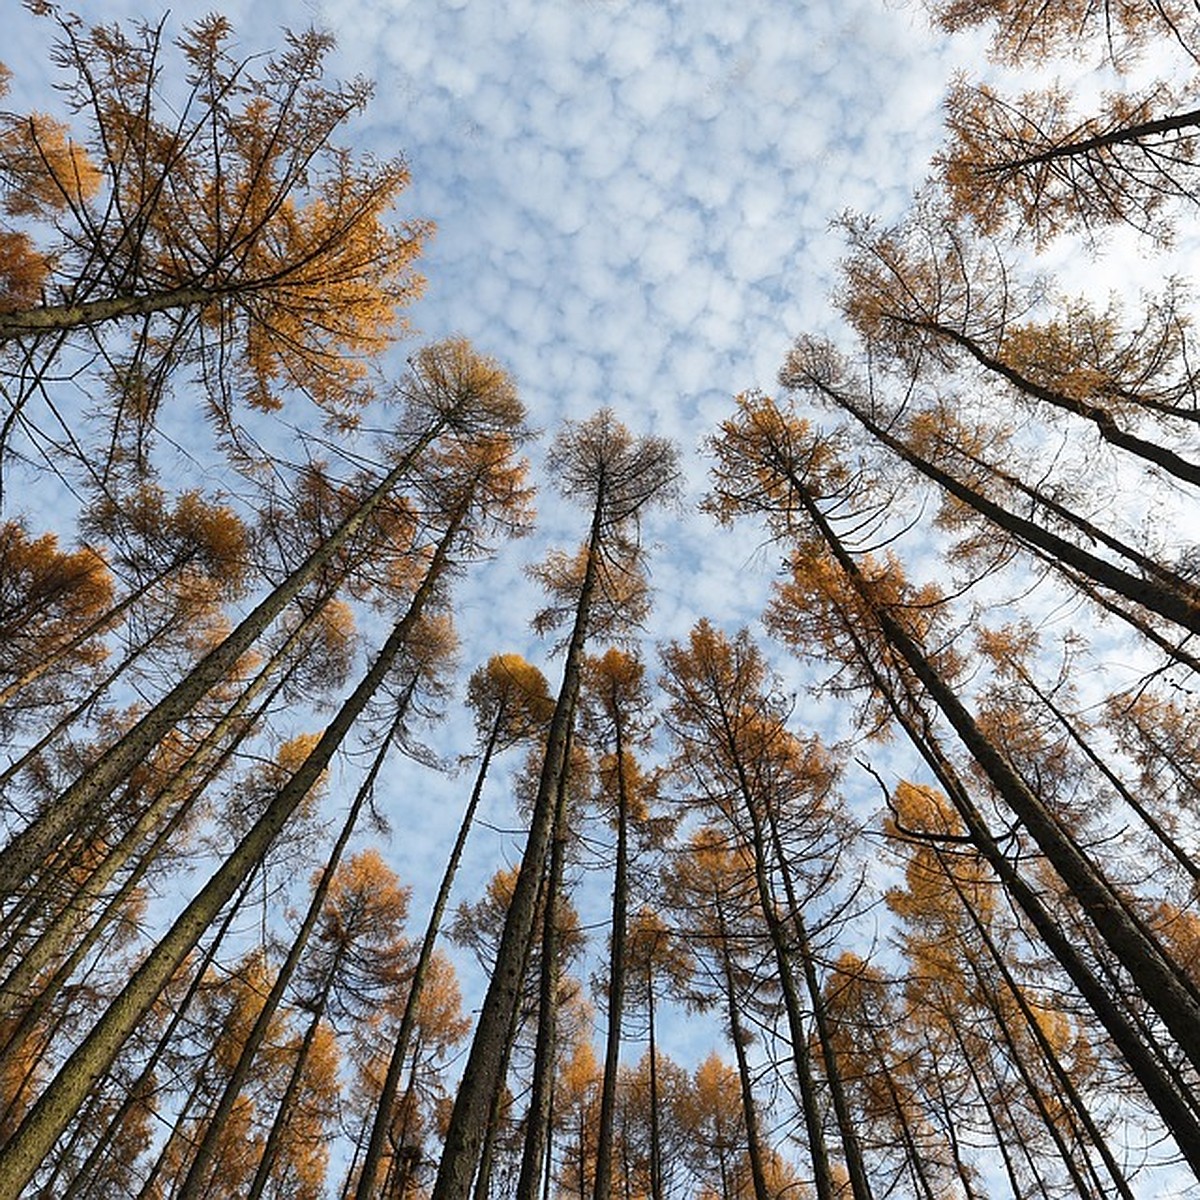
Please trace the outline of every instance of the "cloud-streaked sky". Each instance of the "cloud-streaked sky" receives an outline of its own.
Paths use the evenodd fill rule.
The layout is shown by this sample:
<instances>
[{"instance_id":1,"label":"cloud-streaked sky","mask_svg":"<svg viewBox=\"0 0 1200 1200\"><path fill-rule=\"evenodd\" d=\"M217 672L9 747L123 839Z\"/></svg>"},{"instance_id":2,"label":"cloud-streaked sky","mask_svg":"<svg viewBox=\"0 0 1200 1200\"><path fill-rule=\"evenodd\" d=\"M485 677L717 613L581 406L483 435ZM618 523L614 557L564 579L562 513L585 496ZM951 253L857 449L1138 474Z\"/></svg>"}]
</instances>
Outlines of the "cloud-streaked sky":
<instances>
[{"instance_id":1,"label":"cloud-streaked sky","mask_svg":"<svg viewBox=\"0 0 1200 1200\"><path fill-rule=\"evenodd\" d=\"M678 440L691 466L687 499L693 503L705 486L696 448L729 410L731 396L748 387L770 388L792 336L829 325L828 295L841 242L828 223L847 209L895 218L922 179L940 136L939 106L950 71L978 57L978 41L947 42L930 34L922 9L869 0L830 4L560 0L495 4L432 0L259 4L226 3L240 52L263 52L279 45L279 28L315 24L336 34L333 73L374 80L376 99L346 135L357 148L408 158L413 178L403 214L435 220L439 229L423 260L428 293L410 314L420 340L461 332L513 370L535 425L552 432L559 421L609 404L633 430L660 432ZM741 620L757 614L761 597L744 595L745 535L726 543L709 526L671 522L672 550L657 567L667 625L681 633L698 613L733 603ZM16 104L46 83L46 29L22 12L13 25ZM86 5L87 20L160 18L142 4L108 0ZM543 530L549 540L575 540L570 517L544 502ZM172 6L168 31L210 8L190 2ZM397 372L411 342L394 354Z\"/></svg>"},{"instance_id":2,"label":"cloud-streaked sky","mask_svg":"<svg viewBox=\"0 0 1200 1200\"><path fill-rule=\"evenodd\" d=\"M871 0L806 4L790 0L611 0L328 0L266 4L238 0L221 6L247 55L277 47L279 26L329 28L339 40L332 71L375 80L375 102L346 132L347 142L381 156L404 153L414 175L402 215L433 219L439 227L423 262L429 290L409 315L421 341L461 332L513 370L534 424L551 434L564 417L584 417L607 404L636 432L663 433L679 441L689 468L684 514L650 520L657 607L646 638L681 637L700 615L732 629L755 620L765 601L777 554L744 530L724 534L691 510L706 487L698 449L746 387L770 388L792 337L831 325L828 297L841 242L828 224L846 209L898 218L939 143L941 96L954 68L979 64L979 39L948 42L930 33L921 9ZM536 446L532 453L543 493L540 532L465 582L459 606L464 675L493 653L517 649L556 673L527 627L540 600L521 572L548 544L573 545L582 535L579 514L556 503ZM464 784L399 766L382 789L397 832L393 852L398 869L421 889L441 866ZM7 0L4 58L14 70L12 105L48 107L47 29ZM459 897L472 891L517 844L481 830L472 845ZM80 4L89 22L161 15L127 0ZM446 753L465 751L469 726L461 718L435 737ZM176 0L167 30L213 6ZM394 354L397 372L412 342ZM426 909L419 889L414 924Z\"/></svg>"}]
</instances>

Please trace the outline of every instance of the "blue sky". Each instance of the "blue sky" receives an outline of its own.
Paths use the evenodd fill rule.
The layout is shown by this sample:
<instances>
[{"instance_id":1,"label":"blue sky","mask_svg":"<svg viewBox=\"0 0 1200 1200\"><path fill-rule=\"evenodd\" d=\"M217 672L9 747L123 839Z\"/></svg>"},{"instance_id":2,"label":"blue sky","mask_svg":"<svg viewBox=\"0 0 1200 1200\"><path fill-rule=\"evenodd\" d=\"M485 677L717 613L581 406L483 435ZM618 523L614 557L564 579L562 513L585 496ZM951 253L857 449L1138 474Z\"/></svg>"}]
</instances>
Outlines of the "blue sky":
<instances>
[{"instance_id":1,"label":"blue sky","mask_svg":"<svg viewBox=\"0 0 1200 1200\"><path fill-rule=\"evenodd\" d=\"M980 62L979 39L948 42L931 34L921 9L865 0L819 6L774 0L621 3L616 0L518 0L503 4L433 0L330 0L266 5L235 0L220 7L232 22L239 53L267 52L279 45L280 26L329 28L338 38L331 74L373 79L376 99L343 140L380 156L405 154L414 176L401 215L433 219L439 228L423 260L428 292L409 314L416 333L392 355L397 374L414 343L460 332L512 369L535 425L551 435L561 420L610 406L633 431L662 433L678 441L688 470L683 512L649 520L657 601L645 642L682 637L701 615L731 629L758 619L779 555L745 530L724 534L693 510L706 485L699 447L746 387L769 388L794 334L830 328L829 292L841 243L828 224L847 208L896 219L923 178L940 136L940 101L952 70ZM517 649L557 677L527 625L541 600L522 572L551 545L574 545L582 535L581 514L556 502L536 445L531 453L541 490L539 531L466 580L457 603L464 676L492 653ZM402 875L417 886L414 915L445 854L465 783L401 765L390 772L381 804L397 826L392 855ZM56 109L47 57L48 27L8 0L3 58L14 68L12 106ZM469 894L518 844L479 830L458 893ZM122 0L83 5L87 21L159 20L160 11ZM470 725L460 713L429 737L448 756L469 749ZM172 4L168 33L212 7L189 2ZM175 431L181 442L207 437L198 417ZM51 501L34 490L26 502L49 515Z\"/></svg>"},{"instance_id":2,"label":"blue sky","mask_svg":"<svg viewBox=\"0 0 1200 1200\"><path fill-rule=\"evenodd\" d=\"M828 224L846 209L897 219L924 178L941 136L939 103L953 71L982 67L981 38L934 36L920 8L865 0L817 5L788 0L686 0L678 3L608 0L356 0L267 4L238 0L223 5L245 54L273 49L280 25L328 27L339 39L332 72L375 80L376 99L345 140L381 156L404 153L414 174L402 215L433 219L439 228L423 260L428 292L409 314L417 333L392 356L397 373L414 343L460 332L512 369L535 425L552 434L560 421L609 405L632 430L665 434L679 441L688 469L684 511L648 521L657 601L645 642L682 637L701 615L729 629L757 621L779 556L745 529L725 534L693 510L706 485L699 446L729 412L733 394L754 386L769 390L793 336L834 327L828 300L842 243ZM558 503L534 447L535 476L542 489L538 532L465 580L457 607L464 676L492 653L517 650L540 664L555 685L557 670L527 626L540 598L521 572L550 545L574 545L582 535L581 514ZM468 783L400 764L389 772L379 797L396 830L390 853L402 877L416 885L412 923L419 928ZM3 58L14 70L13 106L47 106L46 30L8 0ZM501 861L515 862L518 841L480 829L473 840L455 900L472 894ZM89 21L159 16L143 4L103 0L80 5ZM447 756L469 749L470 724L460 712L429 738ZM175 2L168 29L212 7ZM666 1051L686 1059L708 1047L686 1042L682 1028ZM493 795L489 817L508 825L502 800ZM469 1007L479 984L462 959ZM830 714L815 710L815 724L832 725Z\"/></svg>"},{"instance_id":3,"label":"blue sky","mask_svg":"<svg viewBox=\"0 0 1200 1200\"><path fill-rule=\"evenodd\" d=\"M423 260L428 292L409 314L418 341L460 332L512 369L535 425L552 433L559 421L609 405L635 432L652 431L677 439L689 464L687 504L692 507L706 486L698 446L728 412L732 395L751 386L769 389L793 335L830 326L828 296L841 243L828 224L847 208L893 218L902 212L940 138L939 105L951 70L978 58L978 40L949 43L930 34L921 10L868 1L822 6L775 3L618 3L605 0L472 4L436 0L254 4L243 1L223 5L245 54L272 49L282 26L328 28L338 38L332 73L374 80L376 99L345 140L384 157L403 152L414 176L403 215L434 219L439 229ZM748 587L746 534L723 538L705 521L670 520L670 552L656 556L660 627L681 635L703 611L717 619L750 620L761 607L762 589ZM36 102L46 86L45 28L22 12L12 23L15 103ZM540 537L508 554L487 581L515 597L531 545L575 540L574 515L560 512L543 490ZM85 6L87 19L159 18L141 4L107 0ZM487 605L478 635L487 644L523 615ZM172 6L169 31L210 7L186 2ZM398 373L410 342L399 344L393 358Z\"/></svg>"}]
</instances>

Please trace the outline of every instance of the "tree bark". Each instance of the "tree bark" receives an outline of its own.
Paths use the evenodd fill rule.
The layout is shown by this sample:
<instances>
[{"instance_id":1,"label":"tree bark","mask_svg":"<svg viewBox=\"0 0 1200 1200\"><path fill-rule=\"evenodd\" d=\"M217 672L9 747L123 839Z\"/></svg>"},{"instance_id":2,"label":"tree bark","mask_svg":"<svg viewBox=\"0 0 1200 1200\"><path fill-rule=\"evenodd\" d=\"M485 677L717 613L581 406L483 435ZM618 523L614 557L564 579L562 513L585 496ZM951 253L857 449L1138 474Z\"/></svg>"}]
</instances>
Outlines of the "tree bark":
<instances>
[{"instance_id":1,"label":"tree bark","mask_svg":"<svg viewBox=\"0 0 1200 1200\"><path fill-rule=\"evenodd\" d=\"M203 888L187 906L44 1091L10 1141L0 1162L0 1200L16 1200L97 1079L106 1071L177 968L234 891L255 868L284 825L320 776L398 657L448 565L450 548L464 514L459 515L442 537L406 614L398 621L378 657L299 768Z\"/></svg>"}]
</instances>

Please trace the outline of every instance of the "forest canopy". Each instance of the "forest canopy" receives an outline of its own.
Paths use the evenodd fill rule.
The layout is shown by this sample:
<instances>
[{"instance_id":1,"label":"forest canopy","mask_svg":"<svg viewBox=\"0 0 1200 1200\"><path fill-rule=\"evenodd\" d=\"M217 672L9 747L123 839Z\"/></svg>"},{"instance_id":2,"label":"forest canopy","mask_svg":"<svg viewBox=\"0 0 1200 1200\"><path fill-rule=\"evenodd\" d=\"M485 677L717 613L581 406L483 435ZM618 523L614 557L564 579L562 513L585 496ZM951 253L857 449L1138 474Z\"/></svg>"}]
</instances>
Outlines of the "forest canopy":
<instances>
[{"instance_id":1,"label":"forest canopy","mask_svg":"<svg viewBox=\"0 0 1200 1200\"><path fill-rule=\"evenodd\" d=\"M331 33L284 32L271 53L247 53L225 17L94 24L42 0L32 4L58 86L54 113L16 106L19 61L1 72L0 239L0 1200L30 1197L676 1200L849 1200L1200 1195L1199 586L1192 489L1200 485L1200 407L1190 294L1170 275L1156 294L1067 287L1044 264L1128 244L1182 270L1195 237L1198 17L1183 3L926 3L946 39L985 29L994 61L985 76L946 81L943 143L901 218L846 212L833 228L843 252L823 328L797 329L772 389L746 385L703 438L701 469L651 411L689 399L573 396L570 416L542 428L536 384L461 334L419 339L413 318L436 214L411 216L407 159L360 150L374 85L337 79ZM702 607L710 589L668 597L686 621L659 637L655 565L680 554L671 532L698 520L766 549L760 620ZM512 637L472 663L460 651L483 594ZM539 527L535 502L571 540L524 557L520 584L496 572ZM1067 68L1085 58L1112 86L1101 97Z\"/></svg>"}]
</instances>

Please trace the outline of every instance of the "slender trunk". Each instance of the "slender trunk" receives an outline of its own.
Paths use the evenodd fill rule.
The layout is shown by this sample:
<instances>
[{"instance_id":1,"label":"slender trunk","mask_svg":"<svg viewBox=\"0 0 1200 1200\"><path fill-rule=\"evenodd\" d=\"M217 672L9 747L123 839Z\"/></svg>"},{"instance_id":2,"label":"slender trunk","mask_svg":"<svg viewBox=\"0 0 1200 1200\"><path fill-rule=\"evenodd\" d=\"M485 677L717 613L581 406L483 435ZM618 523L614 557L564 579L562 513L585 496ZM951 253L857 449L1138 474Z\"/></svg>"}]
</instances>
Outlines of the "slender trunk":
<instances>
[{"instance_id":1,"label":"slender trunk","mask_svg":"<svg viewBox=\"0 0 1200 1200\"><path fill-rule=\"evenodd\" d=\"M734 983L733 966L730 958L728 937L723 914L719 914L721 925L721 955L726 995L727 1013L738 1072L741 1095L747 1155L750 1163L752 1182L755 1200L771 1200L764 1168L757 1110L754 1101L752 1082L746 1049L748 1035L742 1026L739 1001Z\"/></svg>"},{"instance_id":2,"label":"slender trunk","mask_svg":"<svg viewBox=\"0 0 1200 1200\"><path fill-rule=\"evenodd\" d=\"M246 1200L260 1200L268 1183L282 1144L283 1137L290 1123L292 1112L298 1096L310 1053L321 1023L336 974L340 967L340 954L336 954L316 1002L312 1016L295 1058L284 1093L277 1109L253 1179Z\"/></svg>"},{"instance_id":3,"label":"slender trunk","mask_svg":"<svg viewBox=\"0 0 1200 1200\"><path fill-rule=\"evenodd\" d=\"M950 1018L950 1029L962 1062L966 1067L973 1084L975 1093L986 1115L993 1134L993 1142L1000 1155L1013 1197L1025 1197L1027 1193L1018 1175L1015 1163L1009 1149L1013 1141L1002 1127L1000 1120L988 1096L988 1091L978 1069L975 1056L965 1044L956 1023Z\"/></svg>"},{"instance_id":4,"label":"slender trunk","mask_svg":"<svg viewBox=\"0 0 1200 1200\"><path fill-rule=\"evenodd\" d=\"M796 947L811 1005L825 1079L829 1087L853 1196L857 1200L871 1200L872 1193L859 1141L843 1084L835 1045L831 1034L808 933L780 833L775 805L767 805L766 814L776 868L782 879L796 941Z\"/></svg>"},{"instance_id":5,"label":"slender trunk","mask_svg":"<svg viewBox=\"0 0 1200 1200\"><path fill-rule=\"evenodd\" d=\"M461 512L443 536L406 614L395 626L374 664L351 694L292 778L283 786L254 825L183 912L49 1084L10 1141L0 1162L0 1200L16 1200L97 1079L107 1068L200 936L244 879L255 869L275 838L320 776L406 645L416 623L449 564L450 548L466 512Z\"/></svg>"},{"instance_id":6,"label":"slender trunk","mask_svg":"<svg viewBox=\"0 0 1200 1200\"><path fill-rule=\"evenodd\" d=\"M433 957L441 925L465 846L482 794L484 784L505 716L503 703L495 716L481 759L474 785L432 907L410 983L400 1024L379 1098L355 1192L355 1200L373 1200L375 1184L406 1055L415 1025L424 986Z\"/></svg>"},{"instance_id":7,"label":"slender trunk","mask_svg":"<svg viewBox=\"0 0 1200 1200\"><path fill-rule=\"evenodd\" d=\"M187 1018L192 1003L197 995L223 941L251 890L254 880L253 876L248 879L228 909L217 931L206 948L179 1002L173 1006L170 1019L134 1083L106 1127L105 1134L92 1154L102 1153L105 1145L115 1136L140 1097L148 1092L153 1093L154 1072L172 1044L176 1034ZM169 1139L162 1147L139 1193L139 1198L149 1194L163 1166L169 1142L179 1136L196 1093L195 1089L176 1116ZM80 1173L83 1182L89 1179L101 1160L89 1157ZM196 1087L202 1082L203 1069L195 1072ZM207 1051L212 1054L211 1042Z\"/></svg>"},{"instance_id":8,"label":"slender trunk","mask_svg":"<svg viewBox=\"0 0 1200 1200\"><path fill-rule=\"evenodd\" d=\"M661 1122L659 1110L659 1098L654 995L652 967L648 961L647 968L648 1019L650 1085L650 1120L651 1154L650 1171L652 1200L664 1200L661 1140Z\"/></svg>"},{"instance_id":9,"label":"slender trunk","mask_svg":"<svg viewBox=\"0 0 1200 1200\"><path fill-rule=\"evenodd\" d=\"M147 640L133 649L113 668L72 708L58 719L37 741L8 764L0 773L0 788L18 776L26 767L38 760L45 749L52 744L84 714L97 703L110 686L160 638L171 632L174 627L168 624L159 628Z\"/></svg>"},{"instance_id":10,"label":"slender trunk","mask_svg":"<svg viewBox=\"0 0 1200 1200\"><path fill-rule=\"evenodd\" d=\"M64 791L44 812L11 840L0 858L0 894L12 893L37 871L50 850L91 808L102 804L170 730L215 686L233 671L239 659L349 542L409 471L422 450L432 442L439 429L428 429L365 499L288 578L272 590L240 624Z\"/></svg>"},{"instance_id":11,"label":"slender trunk","mask_svg":"<svg viewBox=\"0 0 1200 1200\"><path fill-rule=\"evenodd\" d=\"M543 873L555 813L559 781L566 767L566 752L574 719L593 596L596 588L602 541L603 494L594 506L585 571L564 665L563 679L547 735L547 744L524 853L506 918L497 960L480 1012L476 1030L451 1115L432 1200L467 1200L492 1100L502 1083L500 1069L513 1012L519 1000L523 953L532 936L537 895Z\"/></svg>"},{"instance_id":12,"label":"slender trunk","mask_svg":"<svg viewBox=\"0 0 1200 1200\"><path fill-rule=\"evenodd\" d=\"M1119 796L1135 813L1174 860L1192 879L1194 883L1200 883L1200 866L1173 837L1157 818L1149 811L1081 734L1069 716L1057 707L1023 670L1021 678L1067 733L1071 740L1084 754L1090 763L1100 771Z\"/></svg>"},{"instance_id":13,"label":"slender trunk","mask_svg":"<svg viewBox=\"0 0 1200 1200\"><path fill-rule=\"evenodd\" d=\"M884 1081L903 1145L905 1163L916 1190L928 1200L938 1200L926 1163L927 1154L918 1144L912 1126L909 1114L910 1102L902 1094L888 1059L888 1053L880 1041L877 1027L869 1015L863 1018L870 1031L872 1058Z\"/></svg>"},{"instance_id":14,"label":"slender trunk","mask_svg":"<svg viewBox=\"0 0 1200 1200\"><path fill-rule=\"evenodd\" d=\"M747 775L738 740L723 698L719 698L725 743L737 776L742 803L750 825L754 877L760 909L772 949L787 1021L818 1200L833 1200L835 1189L807 1031L804 1027L802 1006L793 971L792 955L767 872L767 850L758 799Z\"/></svg>"},{"instance_id":15,"label":"slender trunk","mask_svg":"<svg viewBox=\"0 0 1200 1200\"><path fill-rule=\"evenodd\" d=\"M498 1136L502 1116L504 1085L521 1018L521 1008L519 1004L513 1007L507 1032L499 1073L501 1083L494 1093L487 1115L487 1124L481 1148L479 1165L472 1194L474 1200L488 1200L491 1190L491 1178L496 1140ZM527 977L534 947L532 938L523 950L520 975L522 981ZM537 902L541 903L544 895L545 877L540 884Z\"/></svg>"},{"instance_id":16,"label":"slender trunk","mask_svg":"<svg viewBox=\"0 0 1200 1200\"><path fill-rule=\"evenodd\" d=\"M569 784L569 769L564 769L560 776L545 888L539 990L538 1021L532 1085L526 1123L526 1133L516 1194L517 1200L536 1200L543 1169L549 1158L548 1150L552 1121L552 1105L556 1075L558 1004L561 970L560 901L565 862ZM566 760L569 764L571 737L569 733Z\"/></svg>"},{"instance_id":17,"label":"slender trunk","mask_svg":"<svg viewBox=\"0 0 1200 1200\"><path fill-rule=\"evenodd\" d=\"M1048 1037L1022 989L1013 975L1005 956L994 940L987 926L963 893L957 877L944 862L942 854L936 851L938 861L970 919L1007 991L1016 1004L1026 1028L1036 1044L1058 1087L1066 1097L1070 1110L1075 1113L1090 1140L1101 1156L1116 1192L1124 1200L1135 1200L1124 1174L1107 1144L1107 1140L1096 1125L1085 1100ZM973 962L972 967L982 987L989 982Z\"/></svg>"},{"instance_id":18,"label":"slender trunk","mask_svg":"<svg viewBox=\"0 0 1200 1200\"><path fill-rule=\"evenodd\" d=\"M627 932L628 882L628 841L629 801L624 758L624 735L622 713L616 707L614 724L618 803L616 858L614 872L608 1001L608 1019L601 1101L597 1138L593 1200L610 1200L612 1181L612 1146L625 990L625 944Z\"/></svg>"},{"instance_id":19,"label":"slender trunk","mask_svg":"<svg viewBox=\"0 0 1200 1200\"><path fill-rule=\"evenodd\" d=\"M947 1094L945 1081L940 1067L942 1056L939 1050L930 1041L928 1029L924 1033L927 1068L935 1084L937 1104L935 1110L938 1116L950 1150L956 1175L966 1200L980 1200L973 1183L976 1173L966 1161L963 1154L963 1145L959 1135L960 1121L957 1106Z\"/></svg>"},{"instance_id":20,"label":"slender trunk","mask_svg":"<svg viewBox=\"0 0 1200 1200\"><path fill-rule=\"evenodd\" d=\"M152 589L190 561L185 558L158 573L140 584L104 613L99 616L67 641L55 648L0 690L0 705L5 705L23 689L40 678L92 638L112 630L128 610Z\"/></svg>"},{"instance_id":21,"label":"slender trunk","mask_svg":"<svg viewBox=\"0 0 1200 1200\"><path fill-rule=\"evenodd\" d=\"M1065 157L1086 155L1096 150L1124 144L1140 142L1144 138L1200 127L1200 110L1193 110L1127 125L1075 141L1058 143L1026 156L974 168L981 175L1008 174L1030 166L1036 166Z\"/></svg>"},{"instance_id":22,"label":"slender trunk","mask_svg":"<svg viewBox=\"0 0 1200 1200\"><path fill-rule=\"evenodd\" d=\"M975 466L1076 531L1090 542L1106 547L1148 576L1158 579L1168 588L1174 589L1191 587L1190 582L1181 579L1179 574L1071 509L1040 488L1026 482L1012 473L961 447L955 447L955 451Z\"/></svg>"},{"instance_id":23,"label":"slender trunk","mask_svg":"<svg viewBox=\"0 0 1200 1200\"><path fill-rule=\"evenodd\" d=\"M1078 1195L1084 1200L1088 1200L1090 1191L1064 1138L1057 1119L1049 1110L1043 1088L1033 1075L1029 1065L1010 1028L991 980L979 968L978 964L968 957L970 968L978 989L977 993L991 1015L1001 1036L995 1049L1006 1051L1008 1060L1015 1068L1022 1084L1021 1094L1033 1107L1050 1137Z\"/></svg>"},{"instance_id":24,"label":"slender trunk","mask_svg":"<svg viewBox=\"0 0 1200 1200\"><path fill-rule=\"evenodd\" d=\"M920 329L945 339L965 350L973 359L988 370L999 375L1020 392L1058 409L1081 417L1092 423L1103 440L1150 463L1184 482L1194 485L1200 484L1200 466L1155 443L1143 439L1120 428L1108 410L1031 380L1001 360L990 355L974 340L954 329L932 321L895 318L900 323Z\"/></svg>"}]
</instances>

